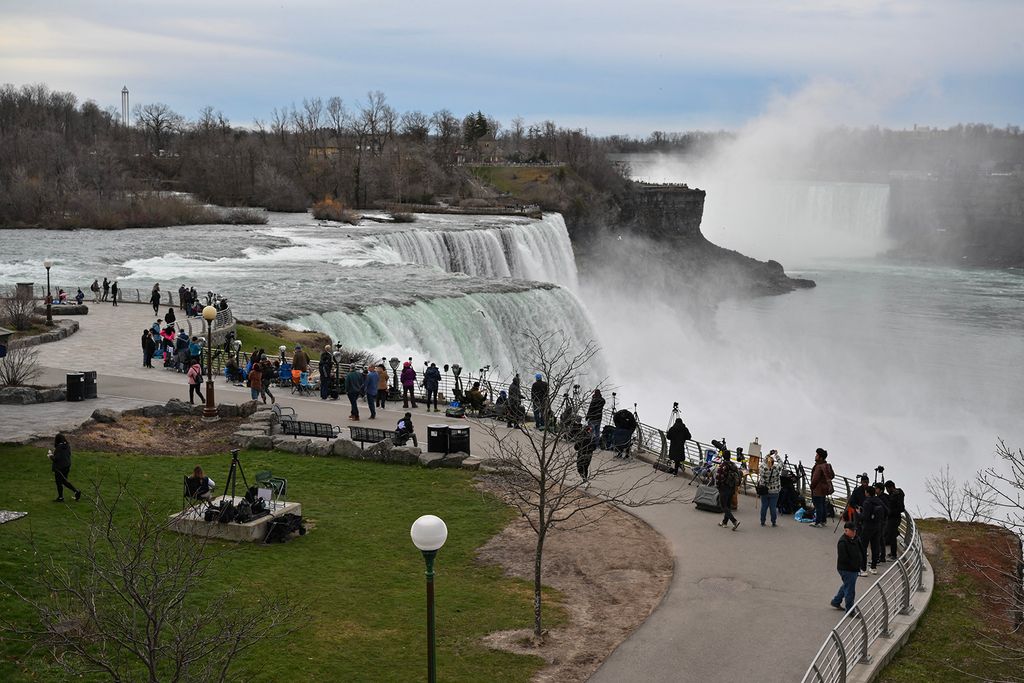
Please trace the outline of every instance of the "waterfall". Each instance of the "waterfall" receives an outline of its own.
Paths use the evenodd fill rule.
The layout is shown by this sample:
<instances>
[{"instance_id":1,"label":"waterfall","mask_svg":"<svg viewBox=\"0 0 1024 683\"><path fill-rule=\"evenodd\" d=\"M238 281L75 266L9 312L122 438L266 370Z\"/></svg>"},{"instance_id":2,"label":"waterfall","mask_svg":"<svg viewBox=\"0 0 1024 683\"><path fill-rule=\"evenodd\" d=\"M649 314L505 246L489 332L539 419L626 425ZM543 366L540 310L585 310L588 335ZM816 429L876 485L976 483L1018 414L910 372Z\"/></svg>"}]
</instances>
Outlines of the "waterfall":
<instances>
[{"instance_id":1,"label":"waterfall","mask_svg":"<svg viewBox=\"0 0 1024 683\"><path fill-rule=\"evenodd\" d=\"M578 283L574 255L565 224L561 214L548 214L538 221L511 223L484 228L462 229L417 229L381 234L377 239L397 252L403 261L436 267L449 272L459 272L489 278L511 278L553 283L576 292Z\"/></svg>"},{"instance_id":2,"label":"waterfall","mask_svg":"<svg viewBox=\"0 0 1024 683\"><path fill-rule=\"evenodd\" d=\"M514 292L477 293L458 297L435 298L401 306L380 304L357 311L337 311L303 316L288 322L294 328L319 330L353 348L368 350L379 356L395 355L401 358L411 355L418 361L427 360L440 364L456 362L473 369L488 365L504 380L516 371L527 377L535 370L527 365L523 341L517 337L517 331L526 329L539 333L561 331L571 341L574 351L580 351L588 341L596 341L596 335L584 311L574 295L561 288L553 287ZM604 363L599 353L591 362L589 376L591 383L605 377Z\"/></svg>"}]
</instances>

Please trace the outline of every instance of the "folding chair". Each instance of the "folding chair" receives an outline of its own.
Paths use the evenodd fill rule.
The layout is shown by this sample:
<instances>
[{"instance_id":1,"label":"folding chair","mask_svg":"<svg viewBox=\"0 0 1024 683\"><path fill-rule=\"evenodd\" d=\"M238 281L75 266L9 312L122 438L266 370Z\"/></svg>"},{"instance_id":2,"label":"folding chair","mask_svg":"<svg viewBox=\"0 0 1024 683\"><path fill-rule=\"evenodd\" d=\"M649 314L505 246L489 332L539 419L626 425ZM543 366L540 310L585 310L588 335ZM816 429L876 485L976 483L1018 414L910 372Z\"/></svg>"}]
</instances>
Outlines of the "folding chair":
<instances>
[{"instance_id":1,"label":"folding chair","mask_svg":"<svg viewBox=\"0 0 1024 683\"><path fill-rule=\"evenodd\" d=\"M209 498L197 495L197 490L190 484L191 478L187 475L183 475L182 502L181 511L183 515L186 511L192 512L198 508L202 508L203 504L208 505L212 504ZM207 493L212 495L212 491Z\"/></svg>"},{"instance_id":2,"label":"folding chair","mask_svg":"<svg viewBox=\"0 0 1024 683\"><path fill-rule=\"evenodd\" d=\"M271 508L276 508L280 501L286 497L287 493L287 479L279 477L273 477L272 472L268 470L256 473L255 481L257 488L263 488L270 489L272 494L271 501Z\"/></svg>"}]
</instances>

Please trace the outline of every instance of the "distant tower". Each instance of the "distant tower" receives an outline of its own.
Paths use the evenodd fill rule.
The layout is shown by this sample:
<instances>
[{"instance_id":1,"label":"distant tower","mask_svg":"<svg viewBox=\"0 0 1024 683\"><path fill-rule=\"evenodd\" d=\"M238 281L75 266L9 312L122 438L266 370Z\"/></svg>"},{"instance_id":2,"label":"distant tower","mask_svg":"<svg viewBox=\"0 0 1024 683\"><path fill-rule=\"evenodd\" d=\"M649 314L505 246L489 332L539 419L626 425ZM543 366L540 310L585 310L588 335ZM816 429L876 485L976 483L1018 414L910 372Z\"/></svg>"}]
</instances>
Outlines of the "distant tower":
<instances>
[{"instance_id":1,"label":"distant tower","mask_svg":"<svg viewBox=\"0 0 1024 683\"><path fill-rule=\"evenodd\" d=\"M121 113L122 125L126 127L130 125L129 114L129 91L126 85L124 86L121 92Z\"/></svg>"}]
</instances>

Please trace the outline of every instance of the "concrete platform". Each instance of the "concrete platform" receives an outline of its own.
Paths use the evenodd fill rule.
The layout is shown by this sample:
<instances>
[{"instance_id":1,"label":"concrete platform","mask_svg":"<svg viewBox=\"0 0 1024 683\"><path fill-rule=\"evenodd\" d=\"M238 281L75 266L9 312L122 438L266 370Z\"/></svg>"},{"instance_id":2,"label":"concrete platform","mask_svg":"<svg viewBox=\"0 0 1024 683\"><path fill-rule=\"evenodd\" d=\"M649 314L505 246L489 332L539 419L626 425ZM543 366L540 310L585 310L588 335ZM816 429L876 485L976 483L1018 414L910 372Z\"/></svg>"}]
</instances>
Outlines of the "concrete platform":
<instances>
[{"instance_id":1,"label":"concrete platform","mask_svg":"<svg viewBox=\"0 0 1024 683\"><path fill-rule=\"evenodd\" d=\"M204 536L238 542L262 542L272 521L286 514L301 515L302 508L299 502L280 501L273 503L270 514L246 523L222 523L215 521L207 522L203 516L206 505L197 505L182 512L176 513L169 517L171 529L184 534ZM219 496L212 501L215 506L223 500L232 500L236 505L244 500L241 496Z\"/></svg>"}]
</instances>

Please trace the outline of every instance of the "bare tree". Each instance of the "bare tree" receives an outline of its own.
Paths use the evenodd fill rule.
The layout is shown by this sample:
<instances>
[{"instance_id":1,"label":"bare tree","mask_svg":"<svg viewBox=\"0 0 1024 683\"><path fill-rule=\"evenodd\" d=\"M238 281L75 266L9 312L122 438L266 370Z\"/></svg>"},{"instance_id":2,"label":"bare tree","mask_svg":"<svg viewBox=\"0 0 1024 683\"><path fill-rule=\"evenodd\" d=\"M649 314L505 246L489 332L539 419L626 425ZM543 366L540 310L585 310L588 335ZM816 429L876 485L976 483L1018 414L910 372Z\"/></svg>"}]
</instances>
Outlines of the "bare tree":
<instances>
[{"instance_id":1,"label":"bare tree","mask_svg":"<svg viewBox=\"0 0 1024 683\"><path fill-rule=\"evenodd\" d=\"M153 150L157 152L166 149L171 138L174 134L181 130L184 124L184 118L164 103L152 103L143 105L137 105L134 109L134 117L139 126L143 128L147 137L153 141Z\"/></svg>"},{"instance_id":2,"label":"bare tree","mask_svg":"<svg viewBox=\"0 0 1024 683\"><path fill-rule=\"evenodd\" d=\"M33 609L37 620L32 624L3 622L3 628L40 649L49 648L59 666L75 677L102 673L114 680L193 681L229 680L232 663L241 652L278 633L293 619L296 609L288 600L264 602L249 607L235 599L234 590L214 595L203 582L213 565L231 549L214 549L205 538L178 534L170 530L168 519L129 492L123 480L111 500L105 498L97 485L91 514L84 537L68 542L62 553L34 553L40 560L30 592L23 592L4 580L3 585Z\"/></svg>"},{"instance_id":3,"label":"bare tree","mask_svg":"<svg viewBox=\"0 0 1024 683\"><path fill-rule=\"evenodd\" d=\"M9 348L5 356L0 359L0 386L24 386L29 384L41 374L41 369L38 362L38 353L35 347L16 347Z\"/></svg>"},{"instance_id":4,"label":"bare tree","mask_svg":"<svg viewBox=\"0 0 1024 683\"><path fill-rule=\"evenodd\" d=\"M951 473L948 463L935 475L925 478L925 487L936 508L944 518L950 521L976 522L989 520L993 509L993 501L983 485L976 481L959 482Z\"/></svg>"},{"instance_id":5,"label":"bare tree","mask_svg":"<svg viewBox=\"0 0 1024 683\"><path fill-rule=\"evenodd\" d=\"M31 291L7 288L0 293L0 323L7 325L18 331L25 331L32 327L35 308L37 304Z\"/></svg>"},{"instance_id":6,"label":"bare tree","mask_svg":"<svg viewBox=\"0 0 1024 683\"><path fill-rule=\"evenodd\" d=\"M658 494L649 487L658 473L648 467L639 468L624 460L596 456L591 461L586 481L578 473L579 458L590 456L577 448L593 437L572 420L581 406L571 404L568 411L562 410L563 419L556 427L551 419L546 429L531 429L521 424L517 429L506 430L493 421L477 421L478 427L489 437L485 449L489 464L496 472L494 483L503 496L527 521L536 536L534 556L534 638L543 639L542 601L543 557L545 540L552 529L577 530L599 521L611 509L606 503L632 507L670 502L677 499L673 494ZM565 334L524 332L521 336L527 362L545 377L549 391L542 405L533 407L549 415L555 415L556 403L586 376L597 347L591 342L576 351ZM591 496L585 491L592 481L600 491L600 497Z\"/></svg>"}]
</instances>

